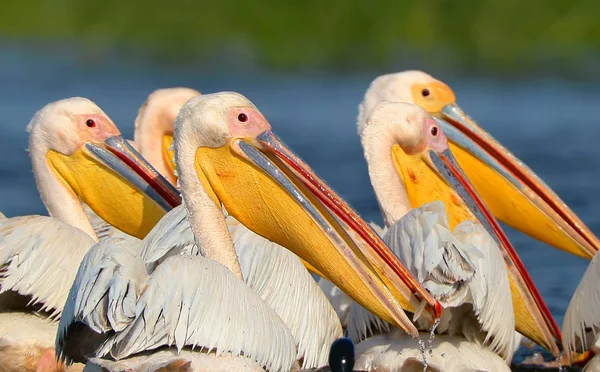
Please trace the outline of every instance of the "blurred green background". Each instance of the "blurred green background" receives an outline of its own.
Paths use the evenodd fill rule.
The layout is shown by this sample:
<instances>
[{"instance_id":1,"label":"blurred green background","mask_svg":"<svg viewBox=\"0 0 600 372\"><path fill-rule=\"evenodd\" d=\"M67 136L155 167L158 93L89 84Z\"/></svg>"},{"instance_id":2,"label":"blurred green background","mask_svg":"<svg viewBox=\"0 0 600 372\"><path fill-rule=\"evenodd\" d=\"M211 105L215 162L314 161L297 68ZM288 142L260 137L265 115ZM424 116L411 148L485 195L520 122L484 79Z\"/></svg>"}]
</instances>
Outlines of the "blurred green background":
<instances>
[{"instance_id":1,"label":"blurred green background","mask_svg":"<svg viewBox=\"0 0 600 372\"><path fill-rule=\"evenodd\" d=\"M13 41L55 41L76 40L81 51L96 57L108 52L128 53L157 61L184 64L198 62L262 67L287 70L310 69L338 70L391 69L401 62L412 61L430 69L447 68L455 70L509 72L548 72L578 76L598 75L597 63L600 44L600 2L589 0L501 0L461 1L439 0L400 1L330 0L281 1L269 0L206 1L38 0L5 3L0 14L0 38Z\"/></svg>"}]
</instances>

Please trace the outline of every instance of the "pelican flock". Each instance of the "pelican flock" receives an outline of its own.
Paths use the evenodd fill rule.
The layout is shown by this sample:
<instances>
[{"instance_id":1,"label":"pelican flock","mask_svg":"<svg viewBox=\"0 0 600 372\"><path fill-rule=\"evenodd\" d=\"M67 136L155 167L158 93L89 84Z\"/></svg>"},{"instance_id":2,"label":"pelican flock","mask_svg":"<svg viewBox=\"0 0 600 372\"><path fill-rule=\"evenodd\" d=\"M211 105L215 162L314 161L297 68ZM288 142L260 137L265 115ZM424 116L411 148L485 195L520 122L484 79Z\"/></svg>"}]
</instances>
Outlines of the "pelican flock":
<instances>
[{"instance_id":1,"label":"pelican flock","mask_svg":"<svg viewBox=\"0 0 600 372\"><path fill-rule=\"evenodd\" d=\"M523 342L537 344L556 359L541 365L586 365L586 371L600 370L600 340L599 239L559 197L528 167L461 110L450 86L418 70L378 76L369 86L358 108L357 126L370 179L385 225L368 224L275 134L270 122L249 99L235 92L204 93L185 87L156 90L142 105L135 120L133 140L125 140L114 122L91 100L76 97L51 102L34 114L29 126L29 153L36 185L49 216L0 217L0 371L281 371L316 370L329 364L333 370L386 371L510 371L513 355ZM498 221L563 251L591 260L572 298L560 329L518 255L521 247L512 245Z\"/></svg>"}]
</instances>

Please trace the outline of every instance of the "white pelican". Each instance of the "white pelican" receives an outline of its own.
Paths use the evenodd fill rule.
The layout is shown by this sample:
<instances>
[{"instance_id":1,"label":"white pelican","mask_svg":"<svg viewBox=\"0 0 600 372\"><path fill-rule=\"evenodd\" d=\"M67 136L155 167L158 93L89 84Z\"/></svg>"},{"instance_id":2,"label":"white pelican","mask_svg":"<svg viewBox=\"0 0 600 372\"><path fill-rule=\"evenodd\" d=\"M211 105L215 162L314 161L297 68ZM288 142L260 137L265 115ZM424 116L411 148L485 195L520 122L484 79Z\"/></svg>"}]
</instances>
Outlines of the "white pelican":
<instances>
[{"instance_id":1,"label":"white pelican","mask_svg":"<svg viewBox=\"0 0 600 372\"><path fill-rule=\"evenodd\" d=\"M201 368L207 358L212 358L215 364L223 354L230 360L275 370L290 370L297 356L296 344L289 330L270 307L241 281L243 274L222 212L223 208L244 226L265 238L289 249L372 312L415 336L418 332L400 306L412 312L424 305L427 310L423 314L437 316L441 311L439 303L416 281L361 219L323 182L270 132L270 125L258 110L244 97L235 93L220 93L191 98L180 111L175 127L174 144L182 196L194 236L195 246L168 248L162 255L161 225L171 223L171 218L164 219L144 241L142 247L123 247L118 239L108 239L89 251L80 268L61 319L56 344L59 355L68 361L84 361L89 358L96 365L149 365L191 362L193 369ZM189 352L194 347L211 352L208 357ZM180 214L182 210L175 208L168 216Z\"/></svg>"},{"instance_id":2,"label":"white pelican","mask_svg":"<svg viewBox=\"0 0 600 372\"><path fill-rule=\"evenodd\" d=\"M536 239L575 255L591 259L600 247L600 241L566 204L528 167L465 114L455 102L454 92L444 83L421 71L406 71L379 76L373 81L366 93L364 100L359 107L358 128L359 133L364 129L366 116L377 103L384 101L413 103L420 106L436 117L443 120L439 123L449 139L451 149L465 172L496 218L522 232ZM411 205L421 205L433 200L426 194L419 192L418 184L407 181L406 186ZM431 174L422 168L414 172L420 177L419 184L427 181ZM459 217L450 213L450 225L455 225L454 220ZM444 196L444 192L440 191L438 196Z\"/></svg>"},{"instance_id":3,"label":"white pelican","mask_svg":"<svg viewBox=\"0 0 600 372\"><path fill-rule=\"evenodd\" d=\"M33 215L0 220L0 264L2 271L0 278L0 364L4 370L32 371L59 368L54 357L53 344L57 327L55 320L60 315L80 263L87 251L98 239L80 204L80 198L106 219L133 235L145 234L152 219L158 220L168 206L159 194L165 191L159 188L158 193L151 188L146 180L152 179L155 186L166 181L159 178L136 153L129 150L115 125L102 110L89 100L82 98L72 98L50 103L35 114L28 127L30 134L29 151L37 187L50 217ZM118 199L105 197L111 193L123 196Z\"/></svg>"},{"instance_id":4,"label":"white pelican","mask_svg":"<svg viewBox=\"0 0 600 372\"><path fill-rule=\"evenodd\" d=\"M299 358L303 358L303 368L319 367L327 360L330 344L337 338L341 337L341 329L328 300L318 288L312 277L305 272L299 259L282 247L255 234L241 225L231 215L226 218L247 284L258 293L271 306L290 328L299 348ZM174 151L168 149L172 146L175 119L182 105L193 97L201 94L195 90L187 88L169 88L154 91L142 106L135 121L134 144L143 156L147 160L165 177L175 183ZM175 246L182 247L193 243L193 235L188 222L184 220L187 212L183 209L176 215L181 218L179 225L163 228L164 232L178 231L170 235L167 243L160 245L165 248ZM288 296L289 292L302 293L302 296ZM166 252L155 250L154 254L160 256ZM115 229L111 228L111 236L117 236ZM294 301L301 301L305 306L300 306ZM171 220L179 220L171 216Z\"/></svg>"},{"instance_id":5,"label":"white pelican","mask_svg":"<svg viewBox=\"0 0 600 372\"><path fill-rule=\"evenodd\" d=\"M549 349L558 353L558 349L544 334L546 322L534 306L527 305L528 288L524 285L523 274L510 259L514 254L513 249L487 209L476 194L455 188L459 181L464 183L466 190L472 189L459 169L451 172L451 167L444 168L444 164L452 164L453 157L442 129L423 109L411 104L382 102L372 110L361 133L361 138L372 184L389 229L384 236L384 240L407 267L444 306L440 324L436 331L444 335L437 336L429 364L433 370L453 371L474 370L507 371L515 346L514 327L533 319L535 329L529 331L537 340L542 340ZM369 333L384 332L358 344L356 349L358 369L389 367L398 368L408 367L421 359L421 351L417 348L407 348L406 339L395 333L389 333L390 327L353 304L349 316L348 327L349 335L356 340L363 340ZM444 202L437 201L412 210L398 170L404 166L394 153L399 151L413 158L421 158L456 190L459 197L472 213L471 218L460 222L451 232ZM511 295L509 279L518 289L516 298ZM422 330L427 330L430 325L419 321ZM513 304L517 315L516 325L513 310ZM455 173L457 179L448 178Z\"/></svg>"},{"instance_id":6,"label":"white pelican","mask_svg":"<svg viewBox=\"0 0 600 372\"><path fill-rule=\"evenodd\" d=\"M463 200L463 196L458 193L432 168L430 163L417 156L413 156L399 145L384 138L380 138L380 149L391 164L391 168L383 166L379 161L374 166L379 167L370 171L372 185L389 183L392 190L397 190L401 185L405 193L386 193L377 195L386 226L389 226L407 211L398 207L400 202L416 207L438 200L443 201L448 212L449 228L453 229L462 221L476 218ZM506 239L502 244L504 257L509 269L512 294L514 305L517 331L550 351L558 357L559 353L557 345L561 340L560 330L516 253ZM399 74L397 78L377 78L367 91L363 102L359 107L358 128L361 135L366 127L367 112L373 108L379 101L402 102L406 89L405 84L400 84L396 81L406 75ZM494 230L500 231L499 225L492 220ZM436 118L440 127L447 127L441 120ZM325 289L328 284L322 280L321 287ZM438 86L434 84L428 90ZM340 293L332 295L340 297ZM333 301L342 301L337 298ZM469 143L464 141L466 147ZM363 148L365 143L363 138Z\"/></svg>"},{"instance_id":7,"label":"white pelican","mask_svg":"<svg viewBox=\"0 0 600 372\"><path fill-rule=\"evenodd\" d=\"M272 307L290 329L298 346L298 359L302 359L304 368L319 367L327 361L330 344L342 335L340 324L329 302L310 275L306 271L297 257L282 247L255 234L238 223L232 216L228 216L227 220L246 282L253 289ZM173 124L177 114L185 102L201 93L187 88L160 89L151 94L140 110L135 122L134 144L148 161L165 176L175 180L174 167L170 166L173 152L168 150L172 143ZM163 224L158 235L162 239L160 251L154 249L154 255L161 257L169 247L183 247L193 244L193 236L190 225L185 218L187 214L184 207L178 213L169 217L172 224ZM96 230L101 239L123 236L123 233L96 217ZM95 214L89 213L93 219ZM162 235L168 233L168 238ZM295 292L295 296L288 295Z\"/></svg>"}]
</instances>

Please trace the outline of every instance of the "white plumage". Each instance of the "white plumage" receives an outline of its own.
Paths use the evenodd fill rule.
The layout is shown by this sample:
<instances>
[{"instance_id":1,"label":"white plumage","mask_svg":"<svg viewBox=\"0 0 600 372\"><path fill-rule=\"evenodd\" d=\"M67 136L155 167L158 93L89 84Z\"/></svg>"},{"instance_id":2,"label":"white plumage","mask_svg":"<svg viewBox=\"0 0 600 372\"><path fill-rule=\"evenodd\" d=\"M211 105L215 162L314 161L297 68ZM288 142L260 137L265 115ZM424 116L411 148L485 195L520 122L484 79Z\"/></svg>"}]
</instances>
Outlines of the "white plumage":
<instances>
[{"instance_id":1,"label":"white plumage","mask_svg":"<svg viewBox=\"0 0 600 372\"><path fill-rule=\"evenodd\" d=\"M219 355L226 351L235 356L242 352L270 370L285 369L289 360L286 356L291 353L291 361L302 358L304 367L309 368L326 364L330 344L341 335L341 326L330 304L297 257L283 248L256 235L230 217L228 219L245 280L250 288L237 280L231 281L235 276L219 264L201 256L195 244L184 206L179 206L171 211L158 223L137 248L120 239L106 239L92 249L82 264L69 298L59 329L56 350L68 348L68 326L76 322L82 322L98 333L119 332L103 342L95 355L101 357L108 354L119 359L162 346L199 346L207 351L217 349ZM176 323L181 317L178 306L185 303L197 306L186 311L198 315L187 323ZM229 319L247 319L243 324L231 324ZM144 325L160 321L163 326L148 328ZM167 293L176 293L181 299L163 296ZM178 281L172 277L174 273L181 274ZM240 309L247 309L248 314L239 314ZM129 297L124 299L117 296L126 293ZM168 323L173 327L172 332L168 331ZM233 332L227 337L226 328ZM271 354L259 355L260 350ZM194 273L203 275L195 278Z\"/></svg>"},{"instance_id":2,"label":"white plumage","mask_svg":"<svg viewBox=\"0 0 600 372\"><path fill-rule=\"evenodd\" d=\"M68 292L77 271L78 266L86 252L94 243L93 239L84 232L74 227L49 217L41 216L24 216L3 220L0 225L0 293L11 291L30 298L30 305L39 304L40 310L51 313L51 317L58 317L66 300ZM3 302L0 306L10 306Z\"/></svg>"},{"instance_id":3,"label":"white plumage","mask_svg":"<svg viewBox=\"0 0 600 372\"><path fill-rule=\"evenodd\" d=\"M234 242L244 279L250 288L258 294L282 318L294 337L297 348L296 359L302 359L304 368L311 368L326 364L331 343L342 334L341 326L332 307L311 276L296 256L282 247L257 235L232 218L228 216L227 220ZM123 268L135 265L146 268L150 274L169 258L185 255L194 256L201 253L195 244L185 207L179 206L170 211L150 232L142 242L134 260L126 251L135 249L121 241L114 239L105 240L90 253L90 257L82 264L82 270L88 277L77 278L75 282L82 288L77 292L72 293L70 298L77 298L75 310L70 309L67 313L80 314L71 319L64 318L60 329L73 322L81 320L97 332L102 333L110 330L121 331L122 329L115 327L108 318L114 309L99 300L100 296L108 295L109 289L106 285L116 281L112 277L124 270ZM117 269L107 269L119 260L105 252L120 252L120 257L129 258ZM264 347L261 343L271 338L264 335L254 341ZM138 282L146 283L138 269ZM109 248L111 243L122 247L121 249ZM154 301L146 306L160 306ZM236 299L237 293L230 293L229 296ZM212 323L220 324L213 318ZM210 320L210 314L205 315ZM96 293L95 297L89 294Z\"/></svg>"},{"instance_id":4,"label":"white plumage","mask_svg":"<svg viewBox=\"0 0 600 372\"><path fill-rule=\"evenodd\" d=\"M471 342L462 337L443 335L436 335L431 356L428 350L425 351L428 365L427 372L509 372L510 368L502 358L488 349ZM358 344L355 350L357 357L354 369L367 371L378 370L393 372L423 372L423 357L419 348L415 347L415 340L403 336L399 330L395 330L390 333L383 335L377 335ZM428 334L422 334L422 339L427 339Z\"/></svg>"},{"instance_id":5,"label":"white plumage","mask_svg":"<svg viewBox=\"0 0 600 372\"><path fill-rule=\"evenodd\" d=\"M82 322L98 333L109 335L94 352L95 357L109 356L121 360L142 351L152 350L162 346L175 346L178 351L187 346L199 350L214 351L219 355L226 353L236 356L243 354L272 370L285 370L295 361L295 347L293 338L279 317L259 297L222 265L201 256L180 255L167 258L147 276L141 255L121 240L109 239L100 243L90 251L83 263L69 297L73 299L64 310L67 315L61 319L57 341L57 351L70 347L69 342L68 327L76 322ZM269 347L264 347L264 340L270 340Z\"/></svg>"},{"instance_id":6,"label":"white plumage","mask_svg":"<svg viewBox=\"0 0 600 372\"><path fill-rule=\"evenodd\" d=\"M567 350L580 353L590 349L598 340L598 334L600 330L600 256L598 252L593 258L578 285L572 297L566 312L563 322L562 332L563 336L563 348Z\"/></svg>"},{"instance_id":7,"label":"white plumage","mask_svg":"<svg viewBox=\"0 0 600 372\"><path fill-rule=\"evenodd\" d=\"M334 340L342 336L341 324L328 300L308 271L294 254L282 247L257 235L241 224L229 217L228 222L240 263L244 279L248 285L262 297L265 301L283 320L289 328L297 344L297 359L303 359L302 368L312 368L325 365L328 359L330 346Z\"/></svg>"},{"instance_id":8,"label":"white plumage","mask_svg":"<svg viewBox=\"0 0 600 372\"><path fill-rule=\"evenodd\" d=\"M181 183L185 204L170 211L136 247L123 240L107 239L95 246L86 257L73 286L60 324L56 345L57 351L65 360L93 358L93 364L102 365L110 362L102 357L109 356L119 359L119 363L142 365L152 359L154 352L171 346L178 351L194 350L214 353L208 356L220 357L226 354L234 358L242 355L270 370L289 370L299 357L307 368L326 364L330 342L341 335L341 327L333 309L297 257L279 246L257 236L231 218L222 226L229 227L235 240L236 260L240 265L245 284L226 261L218 261L209 258L227 256L227 241L221 241L215 237L227 237L219 230L223 215L197 182ZM206 358L192 358L192 369L205 368ZM196 233L210 238L204 244L214 244L210 249L200 244ZM178 149L178 153L184 157L188 152ZM189 214L192 208L197 214Z\"/></svg>"},{"instance_id":9,"label":"white plumage","mask_svg":"<svg viewBox=\"0 0 600 372\"><path fill-rule=\"evenodd\" d=\"M441 201L436 201L412 210L387 230L383 238L386 243L407 267L444 307L440 324L435 330L441 334L460 335L481 345L486 345L510 362L514 349L514 319L509 282L503 259L496 243L480 225L466 220L450 232L444 205ZM357 311L353 309L350 314L349 332L358 342L366 337L370 330L389 331L389 325L365 311ZM419 322L423 331L427 330L430 324Z\"/></svg>"},{"instance_id":10,"label":"white plumage","mask_svg":"<svg viewBox=\"0 0 600 372\"><path fill-rule=\"evenodd\" d=\"M360 111L359 129L372 184L388 228L373 227L407 268L444 307L437 330L433 350L436 368L444 371L485 370L507 370L515 348L515 323L508 274L501 251L495 241L480 224L468 221L461 222L451 233L444 203L437 201L412 209L405 190L403 181L396 171L391 152L394 145L398 144L403 150L408 149L411 155L418 151L424 151L434 146L444 146L439 140L424 134L429 116L421 109L413 105L387 102L378 105L371 111ZM387 323L367 311L356 303L352 303L347 320L348 335L357 343L358 368L379 368L394 370L421 368L421 353L416 342L395 330ZM418 309L413 319L423 333L422 338L428 339L431 323L421 318ZM339 295L334 299L338 303L344 303L344 297ZM475 363L454 363L462 359L471 360Z\"/></svg>"}]
</instances>

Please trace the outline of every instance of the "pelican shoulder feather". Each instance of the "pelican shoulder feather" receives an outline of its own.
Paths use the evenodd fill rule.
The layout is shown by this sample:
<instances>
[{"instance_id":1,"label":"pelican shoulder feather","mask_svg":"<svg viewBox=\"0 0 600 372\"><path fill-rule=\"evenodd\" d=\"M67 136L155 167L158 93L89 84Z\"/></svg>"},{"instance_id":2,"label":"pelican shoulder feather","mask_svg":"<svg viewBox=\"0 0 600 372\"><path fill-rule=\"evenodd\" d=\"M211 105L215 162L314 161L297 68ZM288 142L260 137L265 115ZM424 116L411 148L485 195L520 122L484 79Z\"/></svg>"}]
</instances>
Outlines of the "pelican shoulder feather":
<instances>
[{"instance_id":1,"label":"pelican shoulder feather","mask_svg":"<svg viewBox=\"0 0 600 372\"><path fill-rule=\"evenodd\" d=\"M41 304L41 310L50 312L52 317L60 316L78 267L88 249L94 244L94 240L85 232L51 217L33 215L6 219L0 222L0 292L14 291L23 296L31 296L31 304Z\"/></svg>"}]
</instances>

